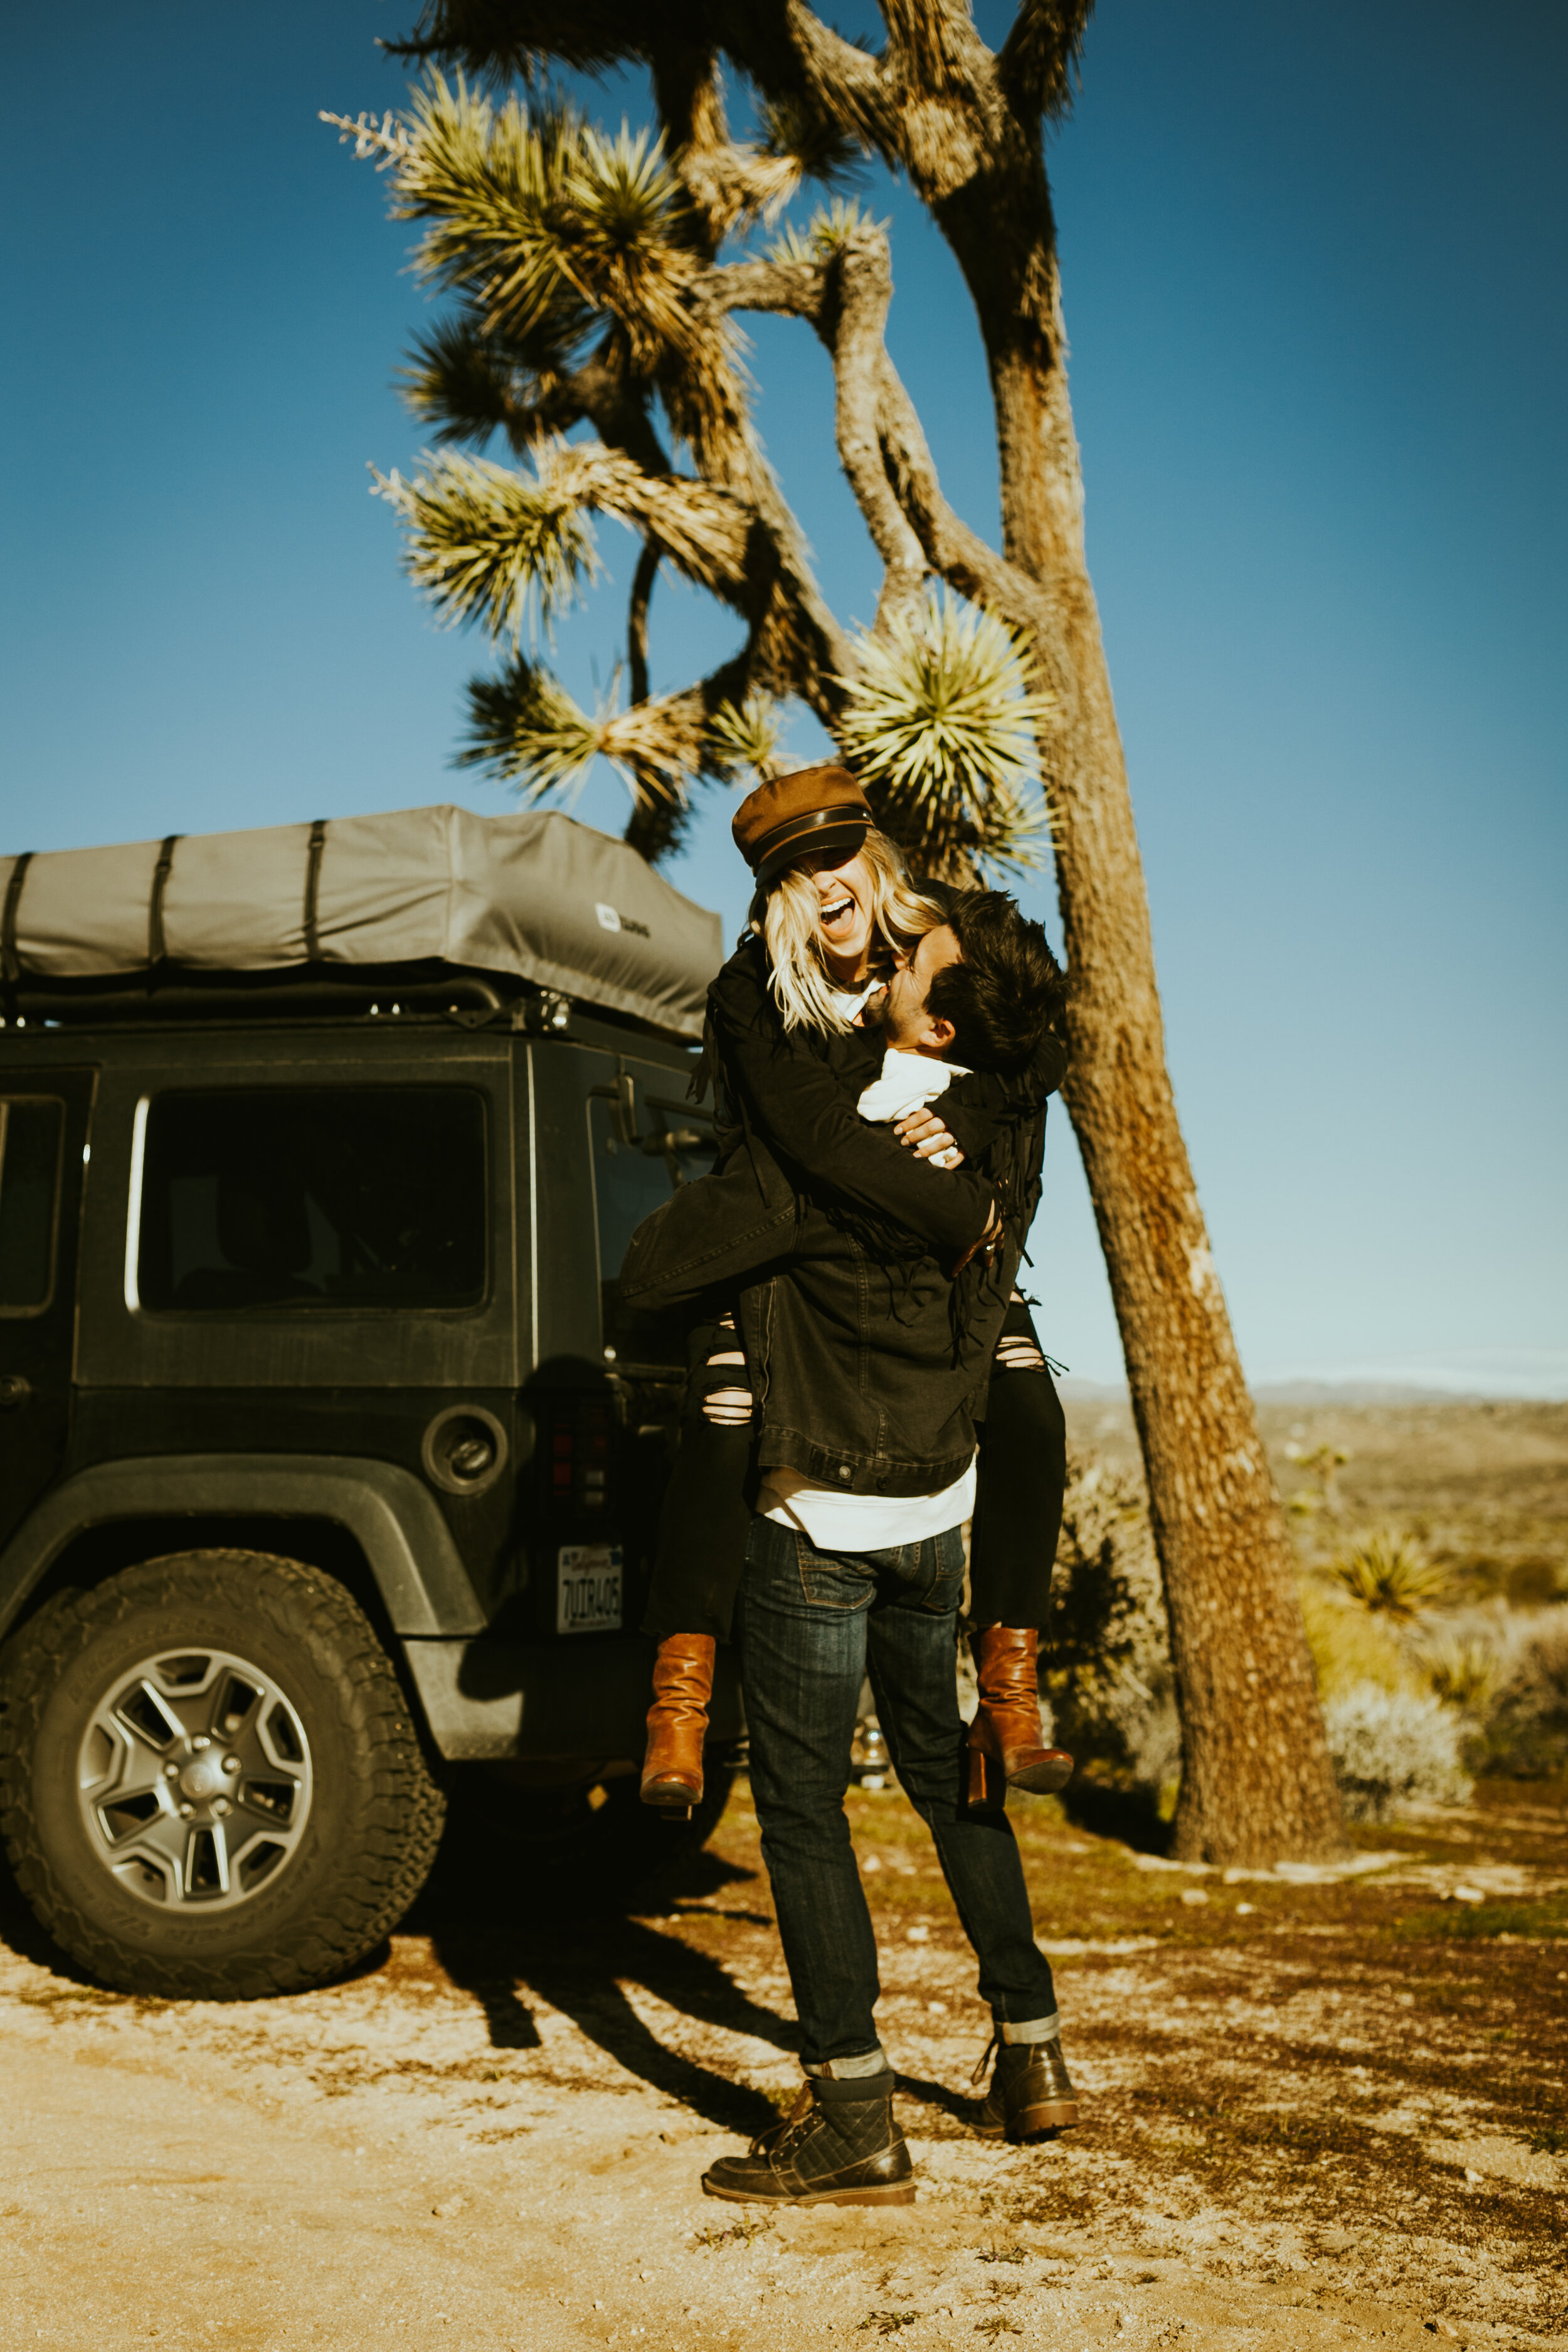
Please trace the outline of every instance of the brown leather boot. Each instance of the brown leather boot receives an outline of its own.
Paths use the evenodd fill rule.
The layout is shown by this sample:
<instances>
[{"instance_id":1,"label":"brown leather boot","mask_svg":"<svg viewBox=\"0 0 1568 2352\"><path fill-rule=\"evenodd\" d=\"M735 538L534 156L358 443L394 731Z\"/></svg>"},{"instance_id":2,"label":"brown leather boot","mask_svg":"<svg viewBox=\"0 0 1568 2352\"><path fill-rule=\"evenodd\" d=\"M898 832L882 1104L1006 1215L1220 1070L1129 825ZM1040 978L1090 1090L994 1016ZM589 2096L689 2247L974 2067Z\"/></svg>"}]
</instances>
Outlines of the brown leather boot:
<instances>
[{"instance_id":1,"label":"brown leather boot","mask_svg":"<svg viewBox=\"0 0 1568 2352\"><path fill-rule=\"evenodd\" d=\"M970 1727L968 1802L976 1808L1001 1809L1009 1785L1034 1793L1049 1793L1066 1785L1073 1770L1073 1759L1064 1751L1043 1746L1037 1691L1037 1633L1035 1628L1018 1629L994 1625L981 1629L972 1639L981 1705Z\"/></svg>"},{"instance_id":2,"label":"brown leather boot","mask_svg":"<svg viewBox=\"0 0 1568 2352\"><path fill-rule=\"evenodd\" d=\"M655 1700L647 1718L648 1738L640 1787L641 1801L646 1804L685 1811L701 1802L703 1791L703 1747L711 1693L716 1643L712 1636L674 1633L659 1642L653 1671Z\"/></svg>"},{"instance_id":3,"label":"brown leather boot","mask_svg":"<svg viewBox=\"0 0 1568 2352\"><path fill-rule=\"evenodd\" d=\"M1022 2140L1042 2132L1071 2127L1079 2121L1079 2101L1063 2059L1059 2036L1041 2043L1009 2045L993 2041L998 2055L989 2091L975 2117L975 2127L984 2137ZM977 2087L992 2052L988 2047L972 2076L972 2087Z\"/></svg>"}]
</instances>

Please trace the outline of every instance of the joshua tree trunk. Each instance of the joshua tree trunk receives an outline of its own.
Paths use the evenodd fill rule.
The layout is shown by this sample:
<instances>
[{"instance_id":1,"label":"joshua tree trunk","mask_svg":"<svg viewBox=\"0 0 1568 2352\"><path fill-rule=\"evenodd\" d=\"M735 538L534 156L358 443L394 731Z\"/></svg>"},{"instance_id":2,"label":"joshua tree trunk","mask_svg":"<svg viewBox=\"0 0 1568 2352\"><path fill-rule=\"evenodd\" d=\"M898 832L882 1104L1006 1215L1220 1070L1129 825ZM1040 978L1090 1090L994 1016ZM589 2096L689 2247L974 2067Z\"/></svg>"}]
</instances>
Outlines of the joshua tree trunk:
<instances>
[{"instance_id":1,"label":"joshua tree trunk","mask_svg":"<svg viewBox=\"0 0 1568 2352\"><path fill-rule=\"evenodd\" d=\"M1342 1843L1341 1813L1293 1574L1291 1548L1232 1333L1169 1083L1142 866L1084 540L1081 467L1068 399L1055 255L1044 236L1023 258L997 243L993 208L989 236L969 239L944 220L976 297L991 363L998 426L1005 555L1044 590L1056 612L1055 681L1064 699L1053 786L1058 892L1073 991L1074 1062L1066 1089L1104 1252L1143 1455L1167 1605L1184 1743L1184 1774L1175 1826L1177 1853L1226 1864L1327 1854ZM1049 202L1041 170L1026 213L1049 232ZM1029 331L1029 310L1048 305L1047 332ZM1020 218L1016 183L1003 216Z\"/></svg>"},{"instance_id":2,"label":"joshua tree trunk","mask_svg":"<svg viewBox=\"0 0 1568 2352\"><path fill-rule=\"evenodd\" d=\"M1065 1091L1088 1178L1120 1328L1164 1581L1184 1748L1175 1848L1184 1857L1226 1863L1328 1853L1342 1843L1340 1811L1293 1576L1292 1553L1216 1273L1168 1076L1142 869L1095 605L1075 532L1053 551L1049 574L1060 596L1079 692L1057 782L1057 870L1068 960L1073 977L1074 1066Z\"/></svg>"}]
</instances>

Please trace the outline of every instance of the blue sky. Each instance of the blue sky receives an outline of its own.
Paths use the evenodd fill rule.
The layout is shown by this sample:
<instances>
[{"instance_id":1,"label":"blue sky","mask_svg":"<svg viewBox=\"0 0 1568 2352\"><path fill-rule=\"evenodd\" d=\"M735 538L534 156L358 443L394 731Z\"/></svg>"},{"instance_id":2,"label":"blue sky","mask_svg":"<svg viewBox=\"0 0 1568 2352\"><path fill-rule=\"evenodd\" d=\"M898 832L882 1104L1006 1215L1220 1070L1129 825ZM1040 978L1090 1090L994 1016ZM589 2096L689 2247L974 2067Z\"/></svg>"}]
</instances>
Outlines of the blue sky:
<instances>
[{"instance_id":1,"label":"blue sky","mask_svg":"<svg viewBox=\"0 0 1568 2352\"><path fill-rule=\"evenodd\" d=\"M1413 0L1101 0L1075 117L1051 139L1090 550L1142 828L1177 1096L1245 1359L1252 1376L1378 1377L1568 1394L1564 1258L1564 428L1567 16L1555 0L1499 0L1487 11ZM367 493L366 462L408 467L418 445L390 378L425 304L378 183L315 118L398 103L404 79L373 47L405 17L377 0L237 12L161 0L130 10L90 4L10 27L0 169L8 332L0 373L5 458L0 499L0 846L37 848L455 799L493 810L505 795L447 768L479 642L437 632L400 576L391 518ZM892 226L897 290L889 336L956 505L994 530L994 452L980 347L957 272L907 194L873 175L865 194ZM763 430L841 615L869 618L877 571L832 454L827 364L805 330L762 320L753 336ZM1054 1127L1034 1255L1047 1343L1080 1376L1117 1378L1120 1350L1066 1119ZM731 624L693 594L660 584L655 613L656 685L684 684L731 641ZM614 531L603 544L616 585L564 631L563 669L585 699L615 666L628 555ZM672 879L737 922L745 892L716 793ZM625 795L610 776L586 789L578 814L619 829ZM612 121L640 105L630 79L598 98ZM803 716L788 740L804 760L821 740ZM995 38L1007 12L982 0L981 29ZM1048 880L1026 896L1056 929Z\"/></svg>"}]
</instances>

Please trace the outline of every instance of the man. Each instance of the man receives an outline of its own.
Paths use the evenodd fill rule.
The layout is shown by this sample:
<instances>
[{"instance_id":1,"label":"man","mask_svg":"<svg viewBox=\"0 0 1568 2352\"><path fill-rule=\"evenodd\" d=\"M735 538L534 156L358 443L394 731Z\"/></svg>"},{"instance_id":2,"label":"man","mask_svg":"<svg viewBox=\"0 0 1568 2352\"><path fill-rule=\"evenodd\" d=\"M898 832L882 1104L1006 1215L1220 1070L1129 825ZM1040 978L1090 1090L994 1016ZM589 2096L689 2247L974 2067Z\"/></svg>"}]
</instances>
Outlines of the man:
<instances>
[{"instance_id":1,"label":"man","mask_svg":"<svg viewBox=\"0 0 1568 2352\"><path fill-rule=\"evenodd\" d=\"M1018 1241L971 1264L958 1280L915 1244L890 1253L858 1220L813 1201L803 1203L793 1258L741 1290L737 1318L756 1415L760 1485L736 1618L751 1738L751 1782L800 2024L806 2085L790 2120L703 2176L707 2193L741 2201L909 2202L914 2195L910 2153L892 2112L893 2076L873 2023L879 1984L874 1938L843 1807L859 1691L868 1673L891 1759L904 1790L931 1831L944 1874L976 1956L1000 2050L980 2129L1016 2137L1075 2122L1078 2101L1062 2059L1052 1971L1037 1946L1017 1847L1001 1804L964 1801L965 1727L958 1713L953 1659L963 1574L962 1527L973 1506L976 1413L1011 1296ZM927 935L887 992L881 1041L903 1053L987 1051L979 1030L1016 999L1017 960L1049 951L1007 900L955 900L951 923ZM1032 1209L1038 1168L1038 1131L1012 1172L1015 1199Z\"/></svg>"}]
</instances>

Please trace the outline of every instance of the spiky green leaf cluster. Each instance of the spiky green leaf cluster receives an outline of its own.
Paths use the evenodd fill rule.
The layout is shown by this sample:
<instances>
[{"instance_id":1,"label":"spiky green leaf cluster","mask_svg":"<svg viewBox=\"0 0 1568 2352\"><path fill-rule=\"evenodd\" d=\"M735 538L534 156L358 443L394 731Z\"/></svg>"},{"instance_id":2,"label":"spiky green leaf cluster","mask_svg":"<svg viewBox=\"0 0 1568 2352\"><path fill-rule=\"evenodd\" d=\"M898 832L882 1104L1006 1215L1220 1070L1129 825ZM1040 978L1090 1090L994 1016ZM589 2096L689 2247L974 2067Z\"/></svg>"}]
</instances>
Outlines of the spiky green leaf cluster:
<instances>
[{"instance_id":1,"label":"spiky green leaf cluster","mask_svg":"<svg viewBox=\"0 0 1568 2352\"><path fill-rule=\"evenodd\" d=\"M618 709L616 701L618 677L595 712L588 715L549 670L515 654L498 675L469 683L469 730L458 764L482 767L511 782L527 803L557 793L574 794L595 758L605 757L622 773L635 802L646 804L681 797L687 779L701 763L701 717L690 696L660 698Z\"/></svg>"},{"instance_id":2,"label":"spiky green leaf cluster","mask_svg":"<svg viewBox=\"0 0 1568 2352\"><path fill-rule=\"evenodd\" d=\"M632 525L674 559L688 576L721 595L736 595L743 579L748 530L746 515L732 498L701 481L673 476L648 478L630 458L595 444L554 442L538 446L531 474L452 451L431 455L412 482L395 473L375 477L376 491L395 508L405 530L405 568L448 623L477 623L492 637L520 642L525 627L538 618L549 625L599 571L588 515L595 509Z\"/></svg>"},{"instance_id":3,"label":"spiky green leaf cluster","mask_svg":"<svg viewBox=\"0 0 1568 2352\"><path fill-rule=\"evenodd\" d=\"M541 618L548 625L597 572L597 558L577 484L561 468L542 467L532 477L479 457L446 452L426 461L424 470L410 482L395 472L375 478L376 492L394 507L405 529L405 569L448 625L477 621L493 637L521 639L525 625Z\"/></svg>"},{"instance_id":4,"label":"spiky green leaf cluster","mask_svg":"<svg viewBox=\"0 0 1568 2352\"><path fill-rule=\"evenodd\" d=\"M704 734L708 767L723 776L748 773L764 779L775 767L782 732L781 718L776 704L765 695L752 694L738 706L731 700L721 701L709 718Z\"/></svg>"},{"instance_id":5,"label":"spiky green leaf cluster","mask_svg":"<svg viewBox=\"0 0 1568 2352\"><path fill-rule=\"evenodd\" d=\"M707 709L700 688L618 707L619 671L593 714L585 713L551 671L517 652L498 675L470 681L468 736L457 764L482 768L513 785L530 803L552 793L574 794L595 758L603 757L616 766L639 806L681 799L689 782L702 772L731 781L739 772L767 772L771 768L780 731L778 714L766 696L751 696L741 706L726 699Z\"/></svg>"},{"instance_id":6,"label":"spiky green leaf cluster","mask_svg":"<svg viewBox=\"0 0 1568 2352\"><path fill-rule=\"evenodd\" d=\"M456 759L457 766L482 768L512 782L526 803L558 793L574 793L598 751L598 728L550 671L517 654L495 675L473 678L467 688L469 709L467 738Z\"/></svg>"},{"instance_id":7,"label":"spiky green leaf cluster","mask_svg":"<svg viewBox=\"0 0 1568 2352\"><path fill-rule=\"evenodd\" d=\"M1038 864L1049 832L1048 809L1038 780L1037 729L1055 710L1055 697L1032 689L1024 646L1001 619L943 591L923 605L858 638L857 672L844 680L847 701L837 732L887 825L930 869L1028 867Z\"/></svg>"},{"instance_id":8,"label":"spiky green leaf cluster","mask_svg":"<svg viewBox=\"0 0 1568 2352\"><path fill-rule=\"evenodd\" d=\"M562 350L574 348L608 312L626 333L638 363L650 368L666 342L688 340L692 330L688 296L700 264L687 234L685 194L657 142L644 131L606 139L565 101L511 99L499 108L464 84L435 74L415 94L401 149L391 160L395 215L430 223L415 256L421 275L467 298L488 329L523 337L545 326Z\"/></svg>"},{"instance_id":9,"label":"spiky green leaf cluster","mask_svg":"<svg viewBox=\"0 0 1568 2352\"><path fill-rule=\"evenodd\" d=\"M536 90L498 105L458 76L452 83L434 71L415 91L407 111L379 122L327 115L362 155L374 155L390 176L394 216L427 223L415 257L416 269L463 304L461 332L417 347L409 386L422 415L437 425L447 385L457 393L457 433L505 424L517 446L560 424L538 395L587 354L660 394L670 425L701 462L730 446L741 409L735 329L693 297L707 261L695 206L661 146L647 131L604 134L565 100Z\"/></svg>"},{"instance_id":10,"label":"spiky green leaf cluster","mask_svg":"<svg viewBox=\"0 0 1568 2352\"><path fill-rule=\"evenodd\" d=\"M870 217L857 198L836 197L829 205L819 207L805 226L790 223L769 248L769 259L783 265L806 263L816 267L834 254L863 225L869 224Z\"/></svg>"}]
</instances>

